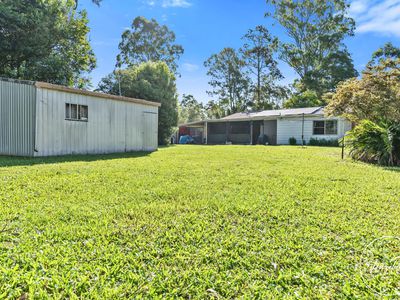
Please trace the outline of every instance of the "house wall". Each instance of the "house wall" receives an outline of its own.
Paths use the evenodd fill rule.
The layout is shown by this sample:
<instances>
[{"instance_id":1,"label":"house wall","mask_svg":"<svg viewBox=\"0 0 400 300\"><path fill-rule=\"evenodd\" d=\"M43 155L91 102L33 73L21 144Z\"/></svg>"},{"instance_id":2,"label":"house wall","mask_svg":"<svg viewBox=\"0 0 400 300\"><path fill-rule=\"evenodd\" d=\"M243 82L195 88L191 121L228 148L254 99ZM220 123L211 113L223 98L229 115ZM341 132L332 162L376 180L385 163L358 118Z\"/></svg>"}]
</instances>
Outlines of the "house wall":
<instances>
[{"instance_id":1,"label":"house wall","mask_svg":"<svg viewBox=\"0 0 400 300\"><path fill-rule=\"evenodd\" d=\"M277 123L277 143L282 145L289 144L289 138L295 137L299 145L301 143L302 131L302 117L297 117L295 118L278 118ZM308 143L311 138L320 139L326 139L326 140L342 138L347 131L351 130L351 123L343 118L331 118L331 120L338 120L338 135L313 135L313 121L322 120L327 120L322 116L316 116L314 117L306 117L304 124L304 140Z\"/></svg>"},{"instance_id":2,"label":"house wall","mask_svg":"<svg viewBox=\"0 0 400 300\"><path fill-rule=\"evenodd\" d=\"M37 88L36 131L36 149L35 156L45 156L75 154L95 154L134 151L155 151L158 146L158 107L124 101L112 100L91 96L52 90L43 88ZM65 103L88 105L88 122L65 120Z\"/></svg>"},{"instance_id":3,"label":"house wall","mask_svg":"<svg viewBox=\"0 0 400 300\"><path fill-rule=\"evenodd\" d=\"M36 99L35 88L32 83L28 83L24 84L13 80L2 80L0 82L0 155L31 156L33 155L34 148L35 116L35 105Z\"/></svg>"}]
</instances>

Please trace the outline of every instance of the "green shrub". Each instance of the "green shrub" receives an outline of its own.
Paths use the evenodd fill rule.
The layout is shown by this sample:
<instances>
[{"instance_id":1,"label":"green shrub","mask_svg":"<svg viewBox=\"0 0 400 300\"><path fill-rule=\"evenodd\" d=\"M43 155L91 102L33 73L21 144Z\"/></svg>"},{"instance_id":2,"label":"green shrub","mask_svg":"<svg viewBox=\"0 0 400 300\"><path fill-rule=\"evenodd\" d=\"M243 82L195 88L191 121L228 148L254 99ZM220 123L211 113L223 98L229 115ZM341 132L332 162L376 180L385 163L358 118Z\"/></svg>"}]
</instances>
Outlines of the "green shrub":
<instances>
[{"instance_id":1,"label":"green shrub","mask_svg":"<svg viewBox=\"0 0 400 300\"><path fill-rule=\"evenodd\" d=\"M351 131L345 144L350 148L350 156L354 159L377 164L389 166L400 166L400 124L394 124L390 125L386 124L377 124L368 120L364 120Z\"/></svg>"},{"instance_id":2,"label":"green shrub","mask_svg":"<svg viewBox=\"0 0 400 300\"><path fill-rule=\"evenodd\" d=\"M289 139L289 144L292 145L297 145L297 141L296 138L292 137L290 138Z\"/></svg>"},{"instance_id":3,"label":"green shrub","mask_svg":"<svg viewBox=\"0 0 400 300\"><path fill-rule=\"evenodd\" d=\"M311 138L309 141L309 145L311 146L315 146L332 147L338 147L339 145L339 141L336 139L321 139Z\"/></svg>"}]
</instances>

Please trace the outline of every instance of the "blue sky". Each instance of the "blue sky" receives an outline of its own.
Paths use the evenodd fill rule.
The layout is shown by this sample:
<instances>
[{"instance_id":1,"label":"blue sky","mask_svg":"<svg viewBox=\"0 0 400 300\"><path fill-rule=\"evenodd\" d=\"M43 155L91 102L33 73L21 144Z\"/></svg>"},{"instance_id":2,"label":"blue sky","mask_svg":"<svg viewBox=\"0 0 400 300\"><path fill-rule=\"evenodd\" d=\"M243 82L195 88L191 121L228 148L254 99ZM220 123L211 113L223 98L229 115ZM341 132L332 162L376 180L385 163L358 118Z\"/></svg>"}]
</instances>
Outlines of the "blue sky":
<instances>
[{"instance_id":1,"label":"blue sky","mask_svg":"<svg viewBox=\"0 0 400 300\"><path fill-rule=\"evenodd\" d=\"M97 67L91 74L93 85L97 86L98 81L113 70L122 32L131 25L133 19L138 16L144 16L148 18L154 18L160 23L166 25L176 33L178 43L184 47L185 52L180 61L180 70L181 76L177 82L179 94L193 94L199 101L206 102L210 99L206 92L209 88L205 69L202 64L208 57L226 47L239 48L242 43L241 38L247 30L261 24L265 26L275 35L282 39L286 38L283 29L263 16L268 9L264 0L104 0L100 7L95 6L90 0L80 0L80 7L88 11L91 31L90 35L91 43L97 58ZM400 47L400 0L357 0L352 2L350 12L357 22L357 28L356 35L345 40L353 57L356 68L361 71L374 51L389 40ZM291 83L296 77L295 73L285 64L280 64L281 70L285 76L284 83Z\"/></svg>"}]
</instances>

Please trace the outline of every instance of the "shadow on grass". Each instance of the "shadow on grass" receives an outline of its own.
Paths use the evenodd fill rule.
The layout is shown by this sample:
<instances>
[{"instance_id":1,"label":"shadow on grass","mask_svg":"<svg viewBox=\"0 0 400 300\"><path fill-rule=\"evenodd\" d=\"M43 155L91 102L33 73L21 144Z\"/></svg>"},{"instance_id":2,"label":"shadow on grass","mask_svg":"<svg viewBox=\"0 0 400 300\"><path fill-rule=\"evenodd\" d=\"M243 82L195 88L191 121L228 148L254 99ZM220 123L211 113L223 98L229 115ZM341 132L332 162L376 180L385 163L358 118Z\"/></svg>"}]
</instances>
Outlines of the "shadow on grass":
<instances>
[{"instance_id":1,"label":"shadow on grass","mask_svg":"<svg viewBox=\"0 0 400 300\"><path fill-rule=\"evenodd\" d=\"M351 161L365 165L370 166L372 166L378 169L388 171L400 173L400 167L394 166L389 167L389 166L380 165L376 163L371 163L360 161L358 161L353 159Z\"/></svg>"},{"instance_id":2,"label":"shadow on grass","mask_svg":"<svg viewBox=\"0 0 400 300\"><path fill-rule=\"evenodd\" d=\"M383 169L389 171L396 172L400 173L400 167L380 167Z\"/></svg>"},{"instance_id":3,"label":"shadow on grass","mask_svg":"<svg viewBox=\"0 0 400 300\"><path fill-rule=\"evenodd\" d=\"M137 158L149 156L153 152L130 152L126 153L101 154L95 155L69 155L63 156L41 157L34 158L28 157L0 156L0 167L25 166L29 166L45 164L50 164L72 162L88 162L110 160L116 159L131 158Z\"/></svg>"}]
</instances>

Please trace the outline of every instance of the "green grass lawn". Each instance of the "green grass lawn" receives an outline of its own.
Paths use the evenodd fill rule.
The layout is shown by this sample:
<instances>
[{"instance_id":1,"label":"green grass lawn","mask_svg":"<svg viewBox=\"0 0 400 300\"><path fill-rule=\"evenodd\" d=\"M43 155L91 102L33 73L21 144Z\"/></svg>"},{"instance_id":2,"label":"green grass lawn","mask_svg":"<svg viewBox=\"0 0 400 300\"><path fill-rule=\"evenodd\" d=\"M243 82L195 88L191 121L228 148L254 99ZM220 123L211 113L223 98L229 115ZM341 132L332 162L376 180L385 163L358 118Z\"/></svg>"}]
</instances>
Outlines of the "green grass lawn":
<instances>
[{"instance_id":1,"label":"green grass lawn","mask_svg":"<svg viewBox=\"0 0 400 300\"><path fill-rule=\"evenodd\" d=\"M237 146L175 146L150 154L123 154L119 155L38 159L0 158L0 298L58 299L169 298L325 298L374 298L400 295L400 240L396 239L400 234L400 170L382 168L340 159L340 148Z\"/></svg>"}]
</instances>

